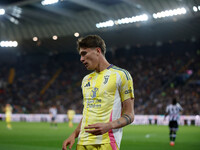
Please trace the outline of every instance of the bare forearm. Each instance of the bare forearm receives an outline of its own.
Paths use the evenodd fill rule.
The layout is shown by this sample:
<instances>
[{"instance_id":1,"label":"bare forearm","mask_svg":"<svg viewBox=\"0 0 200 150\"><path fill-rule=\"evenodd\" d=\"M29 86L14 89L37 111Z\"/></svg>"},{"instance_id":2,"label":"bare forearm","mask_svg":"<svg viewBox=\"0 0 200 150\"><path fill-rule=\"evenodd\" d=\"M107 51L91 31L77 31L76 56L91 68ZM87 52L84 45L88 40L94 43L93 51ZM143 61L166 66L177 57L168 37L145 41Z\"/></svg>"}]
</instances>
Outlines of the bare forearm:
<instances>
[{"instance_id":1,"label":"bare forearm","mask_svg":"<svg viewBox=\"0 0 200 150\"><path fill-rule=\"evenodd\" d=\"M120 128L132 123L134 120L134 99L130 99L132 98L125 100L122 105L122 112L123 112L121 117L118 119L114 121L110 122L111 124L112 129L115 129Z\"/></svg>"},{"instance_id":2,"label":"bare forearm","mask_svg":"<svg viewBox=\"0 0 200 150\"><path fill-rule=\"evenodd\" d=\"M69 148L70 150L75 142L75 138L77 138L80 132L81 125L82 121L82 118L79 124L72 134L71 133L70 137L67 138L63 143L62 150L67 150L67 146L69 145Z\"/></svg>"},{"instance_id":3,"label":"bare forearm","mask_svg":"<svg viewBox=\"0 0 200 150\"><path fill-rule=\"evenodd\" d=\"M80 132L81 125L82 119L81 120L79 124L72 134L70 135L73 136L76 138L77 138Z\"/></svg>"},{"instance_id":4,"label":"bare forearm","mask_svg":"<svg viewBox=\"0 0 200 150\"><path fill-rule=\"evenodd\" d=\"M110 122L110 124L113 130L114 129L120 128L132 123L134 120L134 114L132 113L127 114L129 113L127 113L125 113L122 115L123 116L118 119L114 121Z\"/></svg>"}]
</instances>

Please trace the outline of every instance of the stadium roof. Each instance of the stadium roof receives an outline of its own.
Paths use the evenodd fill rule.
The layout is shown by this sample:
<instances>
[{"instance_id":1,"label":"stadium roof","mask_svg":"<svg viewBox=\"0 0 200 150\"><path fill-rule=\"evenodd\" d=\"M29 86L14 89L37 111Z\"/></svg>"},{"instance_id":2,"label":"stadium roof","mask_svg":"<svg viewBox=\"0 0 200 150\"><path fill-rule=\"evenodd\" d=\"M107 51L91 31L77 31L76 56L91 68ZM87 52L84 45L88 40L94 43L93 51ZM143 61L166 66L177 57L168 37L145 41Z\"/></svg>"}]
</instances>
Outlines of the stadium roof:
<instances>
[{"instance_id":1,"label":"stadium roof","mask_svg":"<svg viewBox=\"0 0 200 150\"><path fill-rule=\"evenodd\" d=\"M74 48L77 39L74 35L77 31L82 36L89 34L97 34L101 35L109 46L136 45L140 44L145 45L160 42L164 42L189 39L195 40L199 40L200 36L200 8L198 9L200 5L200 0L59 0L59 2L51 5L42 5L41 0L2 0L0 3L0 8L5 9L5 14L0 16L0 40L16 40L23 48L27 49L32 45L36 45L42 49L49 49L66 50L70 48ZM96 23L103 22L110 20L117 20L123 18L129 18L133 16L136 16L144 14L148 16L148 21L130 23L128 24L123 24L105 28L97 28ZM178 15L170 17L155 19L152 14L167 10L172 10L185 7L187 13L183 15ZM59 38L54 41L51 37L55 35ZM40 40L36 42L33 41L33 37L36 37ZM197 11L193 11L193 6L196 6Z\"/></svg>"}]
</instances>

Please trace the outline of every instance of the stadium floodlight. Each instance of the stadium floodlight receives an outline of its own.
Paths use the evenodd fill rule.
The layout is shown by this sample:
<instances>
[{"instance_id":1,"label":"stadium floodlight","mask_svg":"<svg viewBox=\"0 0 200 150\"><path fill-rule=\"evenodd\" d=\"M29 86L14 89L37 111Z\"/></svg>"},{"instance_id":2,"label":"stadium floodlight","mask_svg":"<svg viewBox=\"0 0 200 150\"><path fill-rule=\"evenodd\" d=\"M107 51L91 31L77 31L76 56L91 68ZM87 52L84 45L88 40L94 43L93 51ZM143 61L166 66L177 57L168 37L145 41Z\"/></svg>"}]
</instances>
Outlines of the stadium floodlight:
<instances>
[{"instance_id":1,"label":"stadium floodlight","mask_svg":"<svg viewBox=\"0 0 200 150\"><path fill-rule=\"evenodd\" d=\"M198 6L199 12L200 10L200 6Z\"/></svg>"},{"instance_id":2,"label":"stadium floodlight","mask_svg":"<svg viewBox=\"0 0 200 150\"><path fill-rule=\"evenodd\" d=\"M148 16L145 14L141 15L140 16L140 21L147 21L148 20Z\"/></svg>"},{"instance_id":3,"label":"stadium floodlight","mask_svg":"<svg viewBox=\"0 0 200 150\"><path fill-rule=\"evenodd\" d=\"M98 28L110 27L114 25L114 21L113 20L109 20L109 21L97 23L96 26Z\"/></svg>"},{"instance_id":4,"label":"stadium floodlight","mask_svg":"<svg viewBox=\"0 0 200 150\"><path fill-rule=\"evenodd\" d=\"M79 33L77 32L75 33L74 34L75 37L79 37Z\"/></svg>"},{"instance_id":5,"label":"stadium floodlight","mask_svg":"<svg viewBox=\"0 0 200 150\"><path fill-rule=\"evenodd\" d=\"M127 17L116 20L112 21L114 20L111 20L104 22L97 23L96 26L98 28L111 27L115 25L126 24L137 22L143 21L147 21L148 20L148 16L145 14L144 14L137 16Z\"/></svg>"},{"instance_id":6,"label":"stadium floodlight","mask_svg":"<svg viewBox=\"0 0 200 150\"><path fill-rule=\"evenodd\" d=\"M33 41L36 41L34 42L38 41L38 38L37 37L33 37Z\"/></svg>"},{"instance_id":7,"label":"stadium floodlight","mask_svg":"<svg viewBox=\"0 0 200 150\"><path fill-rule=\"evenodd\" d=\"M153 16L153 18L157 19L158 17L158 15L154 13Z\"/></svg>"},{"instance_id":8,"label":"stadium floodlight","mask_svg":"<svg viewBox=\"0 0 200 150\"><path fill-rule=\"evenodd\" d=\"M199 11L198 10L196 6L193 6L193 11L195 12Z\"/></svg>"},{"instance_id":9,"label":"stadium floodlight","mask_svg":"<svg viewBox=\"0 0 200 150\"><path fill-rule=\"evenodd\" d=\"M1 47L17 47L18 46L18 42L16 41L1 41L0 44Z\"/></svg>"},{"instance_id":10,"label":"stadium floodlight","mask_svg":"<svg viewBox=\"0 0 200 150\"><path fill-rule=\"evenodd\" d=\"M115 23L116 25L121 24L126 24L135 22L146 21L148 20L148 16L145 14L137 16L133 16L129 18L128 17L116 20Z\"/></svg>"},{"instance_id":11,"label":"stadium floodlight","mask_svg":"<svg viewBox=\"0 0 200 150\"><path fill-rule=\"evenodd\" d=\"M153 18L155 19L167 17L178 15L186 14L187 12L185 8L183 6L182 8L178 8L173 10L167 10L159 12L153 14Z\"/></svg>"},{"instance_id":12,"label":"stadium floodlight","mask_svg":"<svg viewBox=\"0 0 200 150\"><path fill-rule=\"evenodd\" d=\"M53 40L57 40L58 38L55 34L52 38Z\"/></svg>"},{"instance_id":13,"label":"stadium floodlight","mask_svg":"<svg viewBox=\"0 0 200 150\"><path fill-rule=\"evenodd\" d=\"M40 3L43 5L48 5L52 4L57 3L60 1L58 0L44 0Z\"/></svg>"},{"instance_id":14,"label":"stadium floodlight","mask_svg":"<svg viewBox=\"0 0 200 150\"><path fill-rule=\"evenodd\" d=\"M4 9L0 9L0 15L4 15L5 14L5 10Z\"/></svg>"}]
</instances>

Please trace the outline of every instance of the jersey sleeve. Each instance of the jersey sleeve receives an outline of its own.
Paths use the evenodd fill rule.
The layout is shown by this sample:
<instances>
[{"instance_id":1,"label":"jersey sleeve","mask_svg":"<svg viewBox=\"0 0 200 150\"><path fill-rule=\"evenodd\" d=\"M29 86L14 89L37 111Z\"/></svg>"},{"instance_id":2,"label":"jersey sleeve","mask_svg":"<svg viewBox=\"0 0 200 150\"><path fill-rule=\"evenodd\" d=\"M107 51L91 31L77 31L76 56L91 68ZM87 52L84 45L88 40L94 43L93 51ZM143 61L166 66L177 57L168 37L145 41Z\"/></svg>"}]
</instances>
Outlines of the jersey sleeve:
<instances>
[{"instance_id":1,"label":"jersey sleeve","mask_svg":"<svg viewBox=\"0 0 200 150\"><path fill-rule=\"evenodd\" d=\"M82 95L83 96L82 99L82 103L84 106L84 98L83 100L84 94L83 95L84 91L84 85L86 82L86 80L87 76L85 76L82 81L81 85Z\"/></svg>"},{"instance_id":2,"label":"jersey sleeve","mask_svg":"<svg viewBox=\"0 0 200 150\"><path fill-rule=\"evenodd\" d=\"M129 72L125 71L123 72L125 73L121 74L121 79L120 92L121 100L122 102L130 98L134 98L134 94L133 81L131 75L130 76Z\"/></svg>"},{"instance_id":3,"label":"jersey sleeve","mask_svg":"<svg viewBox=\"0 0 200 150\"><path fill-rule=\"evenodd\" d=\"M87 76L86 76L82 79L81 88L83 91L84 85L86 81Z\"/></svg>"}]
</instances>

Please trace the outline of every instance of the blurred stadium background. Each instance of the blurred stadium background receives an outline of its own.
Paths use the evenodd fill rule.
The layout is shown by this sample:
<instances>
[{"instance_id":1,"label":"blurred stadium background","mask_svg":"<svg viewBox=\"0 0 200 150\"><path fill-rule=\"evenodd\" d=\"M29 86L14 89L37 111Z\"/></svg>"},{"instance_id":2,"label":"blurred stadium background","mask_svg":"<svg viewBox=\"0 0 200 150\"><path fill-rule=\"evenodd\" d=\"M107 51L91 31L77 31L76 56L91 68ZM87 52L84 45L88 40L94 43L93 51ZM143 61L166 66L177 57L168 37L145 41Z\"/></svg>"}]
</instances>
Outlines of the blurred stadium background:
<instances>
[{"instance_id":1,"label":"blurred stadium background","mask_svg":"<svg viewBox=\"0 0 200 150\"><path fill-rule=\"evenodd\" d=\"M82 98L80 86L82 78L88 73L79 61L79 56L76 50L76 42L78 38L90 34L98 34L104 39L107 45L107 54L106 56L111 63L128 70L131 74L134 80L135 94L135 114L139 117L144 114L148 122L143 123L155 125L131 126L126 127L122 143L122 149L130 150L133 149L139 150L146 149L169 149L168 144L168 128L165 126L158 126L154 124L168 124L155 121L157 117L162 120L166 105L170 103L173 97L177 97L179 102L184 109L182 113L184 117L181 124L180 131L178 132L177 145L173 149L188 149L197 150L200 146L200 131L199 129L200 121L199 117L200 113L200 0L56 0L50 1L32 0L0 0L0 120L0 150L19 149L53 149L60 149L62 142L71 132L66 123L60 123L57 130L52 130L47 123L43 123L49 121L48 115L50 107L55 103L59 113L62 117L61 122L67 122L66 114L68 109L73 108L77 114L81 114L82 110ZM13 130L7 130L4 120L4 113L3 109L8 102L13 106L13 116L19 115L11 119L22 121L13 123ZM28 123L30 120L26 116L38 114L42 123Z\"/></svg>"}]
</instances>

